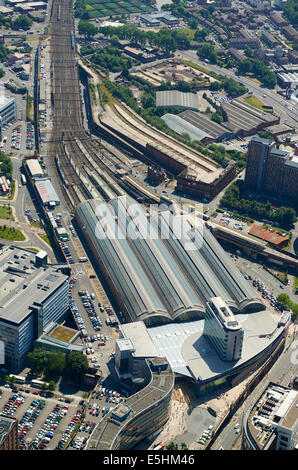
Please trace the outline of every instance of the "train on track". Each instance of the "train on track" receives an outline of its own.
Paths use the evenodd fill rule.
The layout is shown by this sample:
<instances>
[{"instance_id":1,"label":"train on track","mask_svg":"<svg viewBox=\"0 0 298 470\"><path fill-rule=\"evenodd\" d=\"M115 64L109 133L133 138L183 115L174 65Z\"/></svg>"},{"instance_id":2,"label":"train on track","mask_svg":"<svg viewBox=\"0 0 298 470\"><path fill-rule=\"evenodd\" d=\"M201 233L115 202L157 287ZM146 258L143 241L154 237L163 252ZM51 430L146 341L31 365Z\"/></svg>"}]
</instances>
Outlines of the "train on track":
<instances>
[{"instance_id":1,"label":"train on track","mask_svg":"<svg viewBox=\"0 0 298 470\"><path fill-rule=\"evenodd\" d=\"M74 34L72 30L70 34L71 40L71 48L74 49L75 49L75 45Z\"/></svg>"},{"instance_id":2,"label":"train on track","mask_svg":"<svg viewBox=\"0 0 298 470\"><path fill-rule=\"evenodd\" d=\"M59 157L56 153L55 160L55 162L58 172L63 183L66 188L70 185L69 184L62 170L60 164Z\"/></svg>"}]
</instances>

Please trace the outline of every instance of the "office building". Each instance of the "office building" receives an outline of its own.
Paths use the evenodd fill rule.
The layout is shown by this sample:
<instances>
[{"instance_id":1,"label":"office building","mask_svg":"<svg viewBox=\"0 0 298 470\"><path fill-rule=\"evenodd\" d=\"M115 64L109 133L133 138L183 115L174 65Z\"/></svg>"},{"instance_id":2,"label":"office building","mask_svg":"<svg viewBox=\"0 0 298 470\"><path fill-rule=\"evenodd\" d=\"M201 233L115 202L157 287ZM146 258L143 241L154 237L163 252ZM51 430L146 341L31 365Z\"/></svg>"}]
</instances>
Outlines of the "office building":
<instances>
[{"instance_id":1,"label":"office building","mask_svg":"<svg viewBox=\"0 0 298 470\"><path fill-rule=\"evenodd\" d=\"M204 327L204 334L208 339L215 349L220 358L225 361L236 361L240 359L242 354L243 334L244 334L243 330L231 311L230 309L221 298L217 297L218 298L211 298L209 302L207 302L206 309Z\"/></svg>"},{"instance_id":2,"label":"office building","mask_svg":"<svg viewBox=\"0 0 298 470\"><path fill-rule=\"evenodd\" d=\"M258 192L264 192L271 193L277 196L296 200L298 192L298 157L292 152L281 150L276 148L271 140L254 137L250 142L248 148L245 182L249 187Z\"/></svg>"},{"instance_id":3,"label":"office building","mask_svg":"<svg viewBox=\"0 0 298 470\"><path fill-rule=\"evenodd\" d=\"M0 414L0 451L5 450L18 450L18 422L15 418L6 416Z\"/></svg>"},{"instance_id":4,"label":"office building","mask_svg":"<svg viewBox=\"0 0 298 470\"><path fill-rule=\"evenodd\" d=\"M144 374L145 358L151 358L158 357L159 354L153 342L143 321L121 325L119 329L119 338L116 342L115 355L115 369L120 380L129 379L133 382L139 383Z\"/></svg>"},{"instance_id":5,"label":"office building","mask_svg":"<svg viewBox=\"0 0 298 470\"><path fill-rule=\"evenodd\" d=\"M12 245L1 250L0 255L0 338L5 343L5 366L18 373L26 363L28 352L32 349L33 343L42 333L47 325L51 322L59 322L64 319L68 308L68 294L69 288L67 276L49 266L40 265L40 261L33 252Z\"/></svg>"},{"instance_id":6,"label":"office building","mask_svg":"<svg viewBox=\"0 0 298 470\"><path fill-rule=\"evenodd\" d=\"M16 102L15 98L8 98L4 95L0 97L0 139L2 139L2 131L3 127L7 125L12 120L16 119Z\"/></svg>"}]
</instances>

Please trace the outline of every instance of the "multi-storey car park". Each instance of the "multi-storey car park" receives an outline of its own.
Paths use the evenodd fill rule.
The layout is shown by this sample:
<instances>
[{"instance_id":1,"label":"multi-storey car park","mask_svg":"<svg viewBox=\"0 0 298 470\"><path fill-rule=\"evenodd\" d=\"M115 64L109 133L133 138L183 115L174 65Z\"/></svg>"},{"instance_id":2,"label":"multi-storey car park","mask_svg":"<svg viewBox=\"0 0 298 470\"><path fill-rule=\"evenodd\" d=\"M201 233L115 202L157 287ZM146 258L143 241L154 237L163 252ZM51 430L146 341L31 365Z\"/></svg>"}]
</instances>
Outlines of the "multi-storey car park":
<instances>
[{"instance_id":1,"label":"multi-storey car park","mask_svg":"<svg viewBox=\"0 0 298 470\"><path fill-rule=\"evenodd\" d=\"M148 436L158 432L167 422L169 415L169 406L171 401L174 384L174 375L166 359L160 357L144 360L144 388L118 405L114 409L109 411L96 427L88 442L87 450L126 450L131 448L140 441Z\"/></svg>"},{"instance_id":2,"label":"multi-storey car park","mask_svg":"<svg viewBox=\"0 0 298 470\"><path fill-rule=\"evenodd\" d=\"M207 301L212 297L222 297L232 310L244 312L264 309L264 306L254 291L246 281L209 231L200 222L198 218L191 218L179 213L174 216L169 211L157 212L149 218L145 208L126 196L112 199L108 204L93 200L79 204L76 209L76 217L90 246L96 261L102 269L120 307L132 320L144 320L147 325L203 318ZM135 209L138 213L138 231L139 236L135 236L135 228L132 214ZM180 239L176 236L184 223L185 232ZM187 249L188 243L192 243L191 249ZM158 235L163 233L164 239Z\"/></svg>"},{"instance_id":3,"label":"multi-storey car park","mask_svg":"<svg viewBox=\"0 0 298 470\"><path fill-rule=\"evenodd\" d=\"M5 343L5 362L13 371L18 372L26 364L27 354L32 348L34 340L40 335L45 327L51 322L59 322L64 318L68 309L68 277L53 267L41 264L39 256L34 252L11 245L2 249L0 254L0 339Z\"/></svg>"}]
</instances>

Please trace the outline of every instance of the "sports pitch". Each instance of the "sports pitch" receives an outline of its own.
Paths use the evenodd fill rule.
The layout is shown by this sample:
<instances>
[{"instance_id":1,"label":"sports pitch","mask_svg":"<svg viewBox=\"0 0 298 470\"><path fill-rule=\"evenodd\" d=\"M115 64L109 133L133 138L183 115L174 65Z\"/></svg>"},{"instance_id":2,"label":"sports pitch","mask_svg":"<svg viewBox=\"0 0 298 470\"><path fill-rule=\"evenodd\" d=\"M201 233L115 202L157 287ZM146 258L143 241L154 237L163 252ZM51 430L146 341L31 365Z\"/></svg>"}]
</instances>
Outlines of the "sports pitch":
<instances>
[{"instance_id":1,"label":"sports pitch","mask_svg":"<svg viewBox=\"0 0 298 470\"><path fill-rule=\"evenodd\" d=\"M146 13L152 11L154 8L146 2L139 0L88 0L87 8L90 18L100 18L102 17L119 15L137 13Z\"/></svg>"}]
</instances>

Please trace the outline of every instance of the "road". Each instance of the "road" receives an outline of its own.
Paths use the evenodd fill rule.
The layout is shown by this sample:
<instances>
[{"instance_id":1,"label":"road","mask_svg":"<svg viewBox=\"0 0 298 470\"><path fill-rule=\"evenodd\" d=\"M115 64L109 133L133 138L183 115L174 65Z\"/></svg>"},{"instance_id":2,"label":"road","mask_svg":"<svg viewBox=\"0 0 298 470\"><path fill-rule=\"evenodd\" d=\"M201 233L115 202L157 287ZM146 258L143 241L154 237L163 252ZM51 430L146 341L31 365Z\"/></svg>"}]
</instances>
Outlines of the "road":
<instances>
[{"instance_id":1,"label":"road","mask_svg":"<svg viewBox=\"0 0 298 470\"><path fill-rule=\"evenodd\" d=\"M208 64L198 58L196 51L180 51L175 53L175 56L186 60L190 60L200 65L209 70L233 79L242 83L260 99L267 104L273 106L275 112L281 116L281 120L286 121L290 125L297 125L298 119L298 112L293 107L291 111L288 107L289 102L272 90L262 87L252 80L242 76L238 78L233 70L219 67L218 65ZM265 93L266 98L263 97Z\"/></svg>"},{"instance_id":2,"label":"road","mask_svg":"<svg viewBox=\"0 0 298 470\"><path fill-rule=\"evenodd\" d=\"M228 425L224 429L211 448L211 450L218 450L221 448L228 450L232 449L238 438L240 438L242 433L236 434L234 426L237 422L242 427L244 416L270 382L277 382L284 386L288 385L292 378L298 374L298 362L293 360L293 348L289 347L287 351L283 353L270 370L268 375L259 383L253 392L249 396L238 410ZM292 346L296 345L293 341Z\"/></svg>"}]
</instances>

